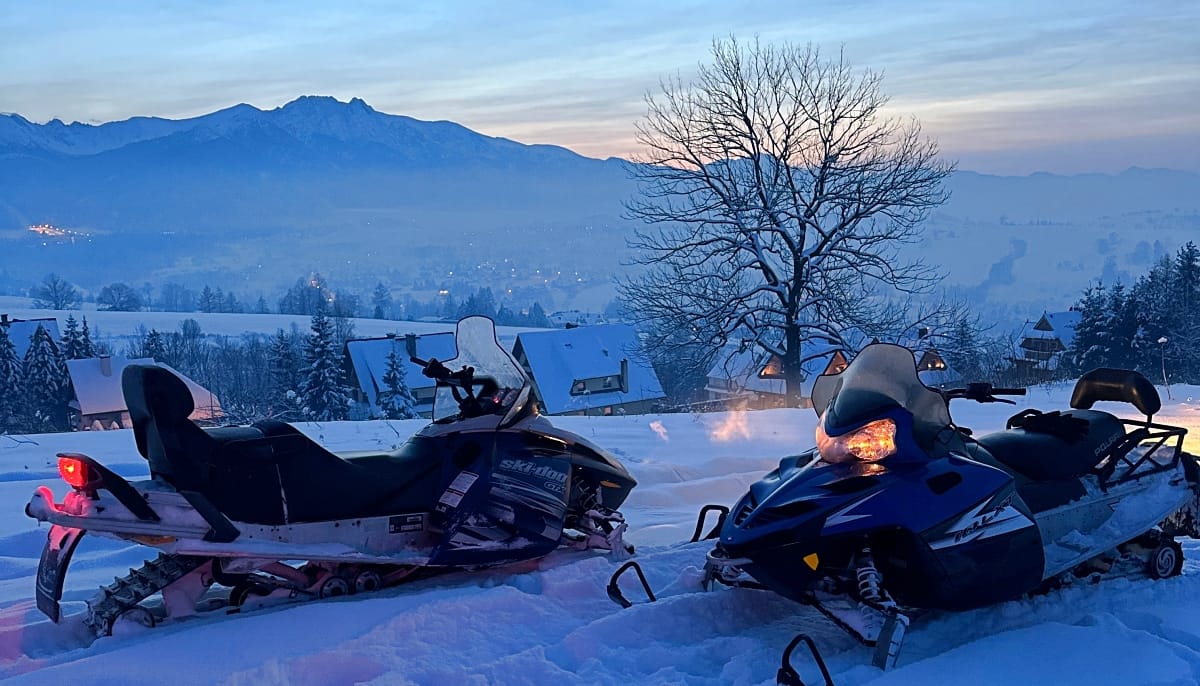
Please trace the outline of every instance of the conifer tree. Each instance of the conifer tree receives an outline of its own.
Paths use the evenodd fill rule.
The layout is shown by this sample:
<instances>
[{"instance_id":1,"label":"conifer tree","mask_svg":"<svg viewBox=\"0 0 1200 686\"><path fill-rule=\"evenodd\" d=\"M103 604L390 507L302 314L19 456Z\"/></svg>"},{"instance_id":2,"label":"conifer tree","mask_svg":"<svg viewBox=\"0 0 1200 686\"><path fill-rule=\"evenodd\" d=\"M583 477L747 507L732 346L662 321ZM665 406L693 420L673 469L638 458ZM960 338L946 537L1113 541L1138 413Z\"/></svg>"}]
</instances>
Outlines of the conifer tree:
<instances>
[{"instance_id":1,"label":"conifer tree","mask_svg":"<svg viewBox=\"0 0 1200 686\"><path fill-rule=\"evenodd\" d=\"M60 348L65 359L70 360L83 359L88 356L84 354L85 350L82 333L79 328L79 324L72 315L68 315L65 326Z\"/></svg>"},{"instance_id":2,"label":"conifer tree","mask_svg":"<svg viewBox=\"0 0 1200 686\"><path fill-rule=\"evenodd\" d=\"M1076 306L1080 313L1080 319L1075 329L1075 334L1064 359L1071 374L1078 375L1098 367L1106 366L1109 351L1106 346L1104 330L1106 323L1107 306L1109 298L1106 288L1101 283L1088 288Z\"/></svg>"},{"instance_id":3,"label":"conifer tree","mask_svg":"<svg viewBox=\"0 0 1200 686\"><path fill-rule=\"evenodd\" d=\"M386 370L382 380L384 387L380 392L376 400L386 419L412 419L418 417L415 407L416 401L406 382L406 372L394 349L388 353Z\"/></svg>"},{"instance_id":4,"label":"conifer tree","mask_svg":"<svg viewBox=\"0 0 1200 686\"><path fill-rule=\"evenodd\" d=\"M31 343L23 362L23 376L25 405L32 431L57 431L67 429L67 396L69 392L69 378L60 352L45 328L39 325L31 338Z\"/></svg>"},{"instance_id":5,"label":"conifer tree","mask_svg":"<svg viewBox=\"0 0 1200 686\"><path fill-rule=\"evenodd\" d=\"M332 323L325 314L324 307L318 307L311 324L312 333L305 340L305 360L307 365L304 370L299 395L307 419L314 421L342 420L347 418L351 401L348 389L344 386L340 355L335 343L335 335Z\"/></svg>"},{"instance_id":6,"label":"conifer tree","mask_svg":"<svg viewBox=\"0 0 1200 686\"><path fill-rule=\"evenodd\" d=\"M0 433L8 433L19 431L22 427L23 404L21 394L22 386L22 365L6 328L0 325Z\"/></svg>"},{"instance_id":7,"label":"conifer tree","mask_svg":"<svg viewBox=\"0 0 1200 686\"><path fill-rule=\"evenodd\" d=\"M89 359L97 356L97 350L91 339L89 328L86 316L82 317L82 328L80 336L80 351L81 357L76 359Z\"/></svg>"},{"instance_id":8,"label":"conifer tree","mask_svg":"<svg viewBox=\"0 0 1200 686\"><path fill-rule=\"evenodd\" d=\"M167 361L167 352L162 334L155 329L151 329L147 335L143 344L142 356L151 358L156 361Z\"/></svg>"},{"instance_id":9,"label":"conifer tree","mask_svg":"<svg viewBox=\"0 0 1200 686\"><path fill-rule=\"evenodd\" d=\"M290 410L289 392L293 401L300 386L300 375L301 367L296 348L291 337L280 327L271 343L268 352L268 371L269 399L280 406Z\"/></svg>"}]
</instances>

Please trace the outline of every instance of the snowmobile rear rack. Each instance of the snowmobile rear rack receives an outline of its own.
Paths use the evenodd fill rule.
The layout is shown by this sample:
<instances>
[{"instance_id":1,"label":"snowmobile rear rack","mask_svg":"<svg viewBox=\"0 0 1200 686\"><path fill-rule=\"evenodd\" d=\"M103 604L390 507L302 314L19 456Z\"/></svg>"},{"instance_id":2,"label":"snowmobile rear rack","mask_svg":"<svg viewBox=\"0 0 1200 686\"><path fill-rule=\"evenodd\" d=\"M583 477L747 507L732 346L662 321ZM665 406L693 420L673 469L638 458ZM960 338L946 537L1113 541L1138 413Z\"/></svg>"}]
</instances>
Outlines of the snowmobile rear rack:
<instances>
[{"instance_id":1,"label":"snowmobile rear rack","mask_svg":"<svg viewBox=\"0 0 1200 686\"><path fill-rule=\"evenodd\" d=\"M656 602L656 598L648 582L640 565L635 561L630 560L617 569L610 579L607 589L608 596L623 608L627 608L632 607L633 603L626 598L622 593L618 583L620 577L631 568L634 569L643 587L650 602Z\"/></svg>"},{"instance_id":2,"label":"snowmobile rear rack","mask_svg":"<svg viewBox=\"0 0 1200 686\"><path fill-rule=\"evenodd\" d=\"M696 525L692 536L689 542L694 543L701 540L701 534L709 512L715 511L719 512L717 521L707 534L703 535L703 540L709 540L718 537L723 526L730 512L729 508L723 505L713 504L709 504L702 507L698 515Z\"/></svg>"},{"instance_id":3,"label":"snowmobile rear rack","mask_svg":"<svg viewBox=\"0 0 1200 686\"><path fill-rule=\"evenodd\" d=\"M1169 470L1178 466L1183 454L1183 442L1187 429L1138 420L1120 419L1122 423L1130 427L1130 431L1111 448L1108 457L1095 469L1102 489L1150 474ZM1147 450L1134 456L1134 449L1145 443ZM1169 449L1169 455L1162 455L1158 451L1165 446Z\"/></svg>"},{"instance_id":4,"label":"snowmobile rear rack","mask_svg":"<svg viewBox=\"0 0 1200 686\"><path fill-rule=\"evenodd\" d=\"M807 686L792 665L791 656L796 647L802 642L806 645L821 673L825 686L835 686L827 667L814 641L806 634L801 633L796 635L789 643L782 654L781 666L777 673L777 685L782 686Z\"/></svg>"}]
</instances>

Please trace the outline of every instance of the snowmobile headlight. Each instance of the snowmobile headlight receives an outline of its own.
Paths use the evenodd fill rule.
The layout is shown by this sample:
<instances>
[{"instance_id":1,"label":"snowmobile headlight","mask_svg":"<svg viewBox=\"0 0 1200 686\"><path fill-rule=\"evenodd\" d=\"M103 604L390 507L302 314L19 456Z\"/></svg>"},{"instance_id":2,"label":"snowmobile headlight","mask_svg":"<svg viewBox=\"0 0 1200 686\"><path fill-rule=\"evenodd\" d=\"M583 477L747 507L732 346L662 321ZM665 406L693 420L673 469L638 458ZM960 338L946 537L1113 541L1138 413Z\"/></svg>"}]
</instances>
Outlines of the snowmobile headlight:
<instances>
[{"instance_id":1,"label":"snowmobile headlight","mask_svg":"<svg viewBox=\"0 0 1200 686\"><path fill-rule=\"evenodd\" d=\"M837 463L857 461L874 462L888 458L896 452L895 436L896 424L893 419L887 418L873 421L855 430L839 436L831 437L825 432L823 418L817 425L816 435L817 445L822 460L829 463Z\"/></svg>"}]
</instances>

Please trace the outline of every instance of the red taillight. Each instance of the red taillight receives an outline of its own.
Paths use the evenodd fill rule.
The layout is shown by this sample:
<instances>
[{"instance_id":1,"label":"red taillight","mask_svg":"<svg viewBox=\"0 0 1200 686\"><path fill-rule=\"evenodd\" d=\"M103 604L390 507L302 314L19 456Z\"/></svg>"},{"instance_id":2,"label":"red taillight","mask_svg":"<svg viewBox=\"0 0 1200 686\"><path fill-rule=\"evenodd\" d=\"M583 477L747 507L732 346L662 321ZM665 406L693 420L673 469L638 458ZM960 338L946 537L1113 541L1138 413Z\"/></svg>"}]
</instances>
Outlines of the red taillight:
<instances>
[{"instance_id":1,"label":"red taillight","mask_svg":"<svg viewBox=\"0 0 1200 686\"><path fill-rule=\"evenodd\" d=\"M78 458L66 456L60 456L58 465L60 474L65 482L77 490L85 489L92 481L92 476L91 471L86 463Z\"/></svg>"}]
</instances>

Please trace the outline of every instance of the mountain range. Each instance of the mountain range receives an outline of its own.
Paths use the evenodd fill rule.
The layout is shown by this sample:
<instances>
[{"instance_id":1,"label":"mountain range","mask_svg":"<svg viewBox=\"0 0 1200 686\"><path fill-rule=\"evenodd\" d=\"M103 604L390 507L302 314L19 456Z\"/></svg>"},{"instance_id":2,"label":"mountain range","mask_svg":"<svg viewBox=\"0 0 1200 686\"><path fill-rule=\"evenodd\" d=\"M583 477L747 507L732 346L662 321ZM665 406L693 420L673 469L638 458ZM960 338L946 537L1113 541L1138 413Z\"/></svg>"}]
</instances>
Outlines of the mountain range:
<instances>
[{"instance_id":1,"label":"mountain range","mask_svg":"<svg viewBox=\"0 0 1200 686\"><path fill-rule=\"evenodd\" d=\"M355 274L433 264L453 270L454 265L506 260L558 270L568 264L591 275L611 275L622 258L630 224L622 220L622 203L637 192L621 159L592 159L554 145L530 145L478 133L451 121L432 122L376 111L362 101L306 96L270 111L243 104L181 121L144 116L100 125L31 122L17 114L0 115L0 238L14 241L0 277L26 282L48 271L85 271L100 284L117 276L139 282L166 278L229 279L266 286L314 268ZM1167 225L1167 231L1200 229L1200 175L1170 170L1130 169L1118 174L994 176L959 170L948 181L951 199L930 222L951 254L986 243L971 226L994 237L1014 225L1065 225L1084 230L1082 264L1106 257L1094 243L1120 227ZM26 226L46 223L90 234L93 250L68 252L27 240ZM1011 257L1007 237L988 247L996 261Z\"/></svg>"}]
</instances>

